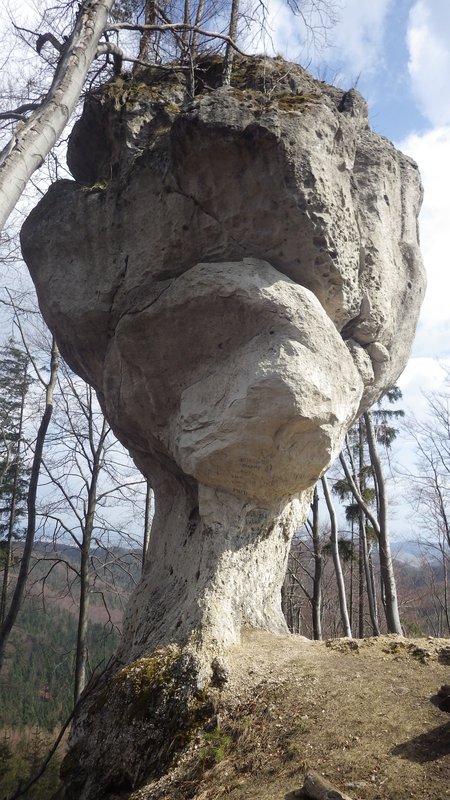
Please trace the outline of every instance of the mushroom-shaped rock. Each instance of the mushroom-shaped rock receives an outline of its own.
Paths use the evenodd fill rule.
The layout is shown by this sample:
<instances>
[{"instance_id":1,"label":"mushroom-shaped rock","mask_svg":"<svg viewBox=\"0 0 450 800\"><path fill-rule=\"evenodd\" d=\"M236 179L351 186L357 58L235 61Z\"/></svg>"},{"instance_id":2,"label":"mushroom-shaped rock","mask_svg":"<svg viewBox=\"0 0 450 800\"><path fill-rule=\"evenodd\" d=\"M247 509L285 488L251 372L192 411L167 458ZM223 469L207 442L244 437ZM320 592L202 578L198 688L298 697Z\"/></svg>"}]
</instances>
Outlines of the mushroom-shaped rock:
<instances>
[{"instance_id":1,"label":"mushroom-shaped rock","mask_svg":"<svg viewBox=\"0 0 450 800\"><path fill-rule=\"evenodd\" d=\"M150 655L156 648L189 645L198 654L198 674L205 674L217 653L238 640L242 624L285 631L279 598L291 537L305 516L312 487L333 460L352 421L396 381L408 357L425 285L416 230L422 190L416 165L368 127L366 104L357 92L344 92L315 80L301 68L278 59L236 59L231 87L217 87L217 63L204 61L196 74L197 96L190 98L183 73L152 68L138 77L118 79L90 95L70 139L68 160L76 181L57 181L22 226L22 250L34 280L43 314L70 366L93 385L113 429L154 487L156 507L146 568L128 609L118 659L125 663ZM106 785L112 773L97 766L96 786ZM74 746L80 748L86 719L75 726ZM113 760L115 770L121 758L118 745Z\"/></svg>"}]
</instances>

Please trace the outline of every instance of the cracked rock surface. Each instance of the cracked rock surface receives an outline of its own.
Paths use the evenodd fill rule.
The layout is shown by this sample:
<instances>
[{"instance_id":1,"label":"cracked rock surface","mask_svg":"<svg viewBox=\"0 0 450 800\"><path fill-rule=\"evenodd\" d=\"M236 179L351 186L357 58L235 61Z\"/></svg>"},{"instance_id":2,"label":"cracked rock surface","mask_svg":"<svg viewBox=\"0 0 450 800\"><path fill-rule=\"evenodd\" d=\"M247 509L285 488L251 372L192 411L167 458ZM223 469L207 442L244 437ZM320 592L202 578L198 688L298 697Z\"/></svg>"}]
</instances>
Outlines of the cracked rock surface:
<instances>
[{"instance_id":1,"label":"cracked rock surface","mask_svg":"<svg viewBox=\"0 0 450 800\"><path fill-rule=\"evenodd\" d=\"M24 224L21 242L45 318L70 366L95 387L106 417L155 490L156 509L146 570L128 609L118 660L125 664L175 642L200 653L199 681L206 680L214 655L238 640L243 624L280 632L287 630L280 608L280 593L291 537L306 515L310 489L333 460L352 421L394 383L407 362L424 289L424 277L418 245L417 219L422 194L417 165L369 129L366 103L356 91L344 92L315 80L299 66L262 57L236 60L231 87L219 87L220 63L205 60L196 71L196 95L190 98L184 74L153 68L132 79L117 79L89 97L69 143L68 163L75 180L55 183ZM82 720L75 728L75 745L83 750ZM93 789L78 797L107 797Z\"/></svg>"},{"instance_id":2,"label":"cracked rock surface","mask_svg":"<svg viewBox=\"0 0 450 800\"><path fill-rule=\"evenodd\" d=\"M206 530L214 530L217 544L246 517L243 509L261 508L274 525L294 499L310 489L335 456L351 421L395 382L408 357L424 286L416 227L422 189L416 165L368 127L366 103L356 91L344 92L315 80L301 68L278 59L255 58L235 61L233 86L215 88L220 63L204 62L197 71L197 96L189 98L183 75L151 68L137 79L117 79L89 97L71 136L68 161L76 181L57 181L25 222L22 233L23 252L36 285L42 311L71 367L94 386L111 425L155 487L158 524L154 547L175 575L172 553L189 551L183 525L196 530L193 558L203 578L209 570L198 566ZM253 617L271 619L265 611L273 587L236 600L235 623L226 634L217 625L212 638L223 644L238 637L240 624ZM180 641L202 622L197 600L196 612L180 608L174 623ZM128 627L132 641L149 642L135 618ZM149 608L164 604L155 586L146 593ZM174 632L167 631L151 643L164 645ZM175 496L182 500L175 519L166 502L176 506ZM215 554L223 560L222 543ZM203 591L215 580L209 575Z\"/></svg>"},{"instance_id":3,"label":"cracked rock surface","mask_svg":"<svg viewBox=\"0 0 450 800\"><path fill-rule=\"evenodd\" d=\"M278 517L284 507L314 484L333 459L352 420L396 380L408 357L424 286L416 228L422 190L416 165L368 127L366 104L356 91L343 92L313 79L302 69L278 59L237 60L232 87L216 87L218 64L204 61L197 72L197 96L189 99L183 75L151 69L135 80L119 79L87 98L83 115L71 135L68 162L76 181L57 181L27 220L22 231L23 252L36 285L43 313L70 365L94 386L110 423L153 484L163 509L166 483L181 485L187 514L201 528L214 491L221 494L215 525L227 506L223 493ZM177 627L181 639L192 627L190 619ZM171 526L164 511L164 539Z\"/></svg>"}]
</instances>

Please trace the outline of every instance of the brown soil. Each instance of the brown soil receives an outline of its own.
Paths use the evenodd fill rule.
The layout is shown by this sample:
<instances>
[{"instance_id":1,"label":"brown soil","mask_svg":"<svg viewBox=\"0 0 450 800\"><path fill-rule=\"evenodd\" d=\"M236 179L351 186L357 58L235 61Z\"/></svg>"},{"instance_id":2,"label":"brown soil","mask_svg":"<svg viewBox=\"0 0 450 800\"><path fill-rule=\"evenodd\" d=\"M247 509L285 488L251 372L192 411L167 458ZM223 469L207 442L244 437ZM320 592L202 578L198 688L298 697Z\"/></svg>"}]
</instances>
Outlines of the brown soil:
<instances>
[{"instance_id":1,"label":"brown soil","mask_svg":"<svg viewBox=\"0 0 450 800\"><path fill-rule=\"evenodd\" d=\"M302 785L306 770L315 769L354 800L443 800L450 795L450 717L429 701L443 683L450 683L450 640L426 638L413 641L394 636L348 641L313 642L297 636L275 636L260 632L246 633L242 646L232 648L227 655L230 678L218 701L218 727L208 733L198 732L188 751L165 778L133 793L132 800L183 800L188 797L197 800L289 800Z\"/></svg>"}]
</instances>

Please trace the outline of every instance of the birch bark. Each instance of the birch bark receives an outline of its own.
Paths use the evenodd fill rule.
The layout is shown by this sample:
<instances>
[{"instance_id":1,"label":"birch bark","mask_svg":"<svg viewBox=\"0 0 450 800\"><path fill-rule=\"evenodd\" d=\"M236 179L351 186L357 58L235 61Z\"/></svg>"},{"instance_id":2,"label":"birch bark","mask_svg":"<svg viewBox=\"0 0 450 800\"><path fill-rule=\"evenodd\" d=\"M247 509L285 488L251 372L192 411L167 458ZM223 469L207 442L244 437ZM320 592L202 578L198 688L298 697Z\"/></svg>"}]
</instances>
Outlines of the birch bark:
<instances>
[{"instance_id":1,"label":"birch bark","mask_svg":"<svg viewBox=\"0 0 450 800\"><path fill-rule=\"evenodd\" d=\"M19 123L11 140L0 155L0 231L4 226L6 221L21 196L30 177L42 164L45 158L60 136L74 110L81 93L90 66L96 55L98 43L106 24L108 14L112 7L114 0L84 0L80 7L74 29L63 51L50 88L41 105L31 115L25 123Z\"/></svg>"}]
</instances>

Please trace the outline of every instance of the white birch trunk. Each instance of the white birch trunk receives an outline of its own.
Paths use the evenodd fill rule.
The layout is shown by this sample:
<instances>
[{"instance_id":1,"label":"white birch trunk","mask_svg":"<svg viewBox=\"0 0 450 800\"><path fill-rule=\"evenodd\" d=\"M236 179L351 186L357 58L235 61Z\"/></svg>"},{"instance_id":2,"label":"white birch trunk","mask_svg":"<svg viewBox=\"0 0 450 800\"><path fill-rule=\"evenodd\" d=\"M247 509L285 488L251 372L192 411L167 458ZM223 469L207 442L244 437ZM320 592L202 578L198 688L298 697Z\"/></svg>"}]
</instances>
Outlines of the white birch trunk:
<instances>
[{"instance_id":1,"label":"white birch trunk","mask_svg":"<svg viewBox=\"0 0 450 800\"><path fill-rule=\"evenodd\" d=\"M232 46L229 41L226 48L223 66L223 85L230 85L233 59L234 53ZM239 0L232 0L231 14L230 18L229 37L232 42L236 42L239 10Z\"/></svg>"},{"instance_id":2,"label":"white birch trunk","mask_svg":"<svg viewBox=\"0 0 450 800\"><path fill-rule=\"evenodd\" d=\"M321 481L324 495L330 519L332 556L336 577L340 609L341 620L345 637L352 638L351 628L348 614L344 578L339 553L338 528L335 510L332 501L326 476L322 476Z\"/></svg>"},{"instance_id":3,"label":"white birch trunk","mask_svg":"<svg viewBox=\"0 0 450 800\"><path fill-rule=\"evenodd\" d=\"M386 602L385 609L388 632L402 635L402 630L398 606L396 586L390 543L388 520L388 504L386 488L381 464L376 445L376 439L370 412L365 412L364 418L371 462L376 476L379 494L379 527L376 532L379 540L380 567L385 593Z\"/></svg>"},{"instance_id":4,"label":"white birch trunk","mask_svg":"<svg viewBox=\"0 0 450 800\"><path fill-rule=\"evenodd\" d=\"M21 127L17 126L15 134L1 155L0 174L0 230L2 230L8 217L16 205L30 177L39 168L64 129L78 101L90 66L95 57L99 40L105 26L108 14L113 4L113 0L83 0L73 32L59 61L52 84L42 104Z\"/></svg>"}]
</instances>

